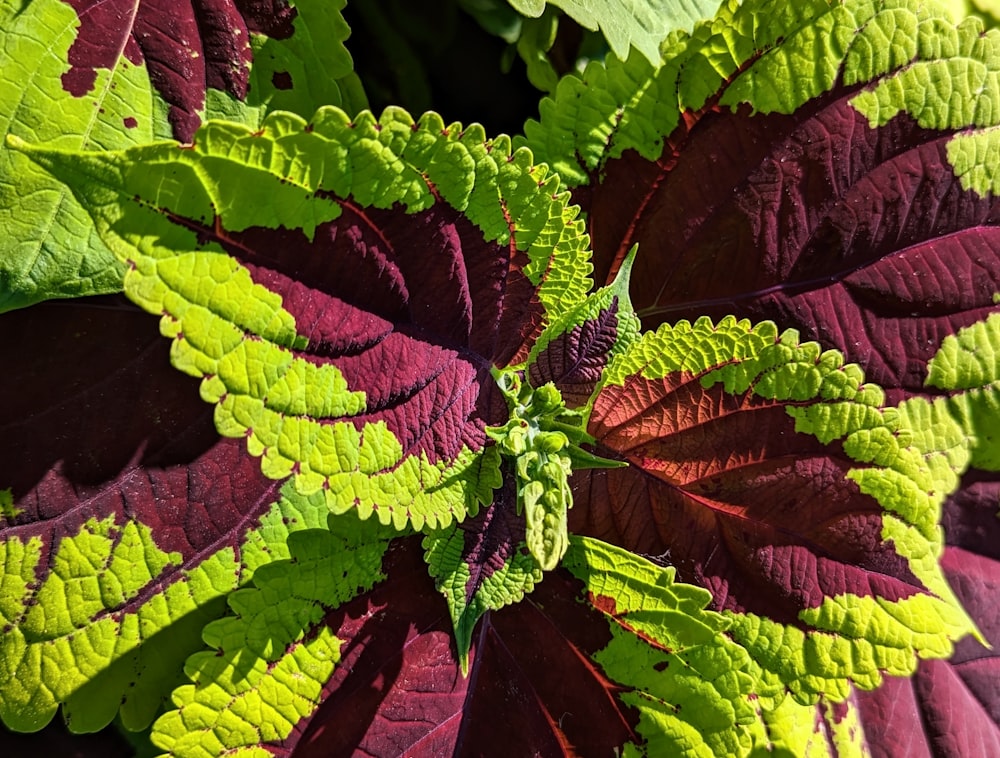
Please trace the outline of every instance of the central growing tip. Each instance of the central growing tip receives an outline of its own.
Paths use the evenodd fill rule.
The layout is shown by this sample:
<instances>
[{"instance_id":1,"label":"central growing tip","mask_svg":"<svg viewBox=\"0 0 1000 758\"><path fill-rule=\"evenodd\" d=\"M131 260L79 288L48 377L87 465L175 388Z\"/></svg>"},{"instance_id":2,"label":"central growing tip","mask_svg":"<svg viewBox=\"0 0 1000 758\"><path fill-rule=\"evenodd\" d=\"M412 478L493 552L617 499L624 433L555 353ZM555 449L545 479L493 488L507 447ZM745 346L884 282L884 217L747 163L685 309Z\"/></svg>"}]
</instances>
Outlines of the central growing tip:
<instances>
[{"instance_id":1,"label":"central growing tip","mask_svg":"<svg viewBox=\"0 0 1000 758\"><path fill-rule=\"evenodd\" d=\"M551 382L537 388L531 387L518 372L508 369L494 371L495 378L508 403L510 417L505 425L486 428L487 435L495 441L502 455L512 460L517 479L517 506L519 515L524 514L526 530L526 545L543 570L555 569L568 548L567 510L573 505L568 478L575 468L621 465L598 458L580 448L580 444L594 441L586 432L586 415L579 410L568 409L557 387Z\"/></svg>"}]
</instances>

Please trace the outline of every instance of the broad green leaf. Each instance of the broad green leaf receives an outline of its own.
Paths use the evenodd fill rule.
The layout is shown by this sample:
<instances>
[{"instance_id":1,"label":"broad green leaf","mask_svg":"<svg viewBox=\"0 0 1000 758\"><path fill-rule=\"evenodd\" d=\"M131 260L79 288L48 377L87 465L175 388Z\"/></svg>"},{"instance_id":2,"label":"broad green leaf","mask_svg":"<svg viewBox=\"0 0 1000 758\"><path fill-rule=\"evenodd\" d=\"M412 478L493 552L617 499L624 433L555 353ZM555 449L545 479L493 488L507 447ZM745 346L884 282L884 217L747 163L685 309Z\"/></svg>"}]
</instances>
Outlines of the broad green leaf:
<instances>
[{"instance_id":1,"label":"broad green leaf","mask_svg":"<svg viewBox=\"0 0 1000 758\"><path fill-rule=\"evenodd\" d=\"M696 23L712 16L719 8L721 0L553 0L547 4L559 7L583 27L603 33L614 53L622 59L628 56L630 47L635 47L652 63L660 60L660 42L676 29L690 30ZM510 0L511 5L526 16L537 18L545 11L546 0Z\"/></svg>"},{"instance_id":2,"label":"broad green leaf","mask_svg":"<svg viewBox=\"0 0 1000 758\"><path fill-rule=\"evenodd\" d=\"M781 0L758 0L744 3L728 0L722 4L715 18L695 26L689 35L678 31L665 44L663 61L657 57L654 62L638 54L609 56L605 62L592 61L581 75L565 75L552 98L544 98L539 107L541 119L525 123L525 142L539 160L549 163L571 187L589 182L606 162L631 149L652 160L664 150L664 138L682 124L681 113L699 110L749 59L813 23L813 19L831 8L827 0L807 0L790 4Z\"/></svg>"},{"instance_id":3,"label":"broad green leaf","mask_svg":"<svg viewBox=\"0 0 1000 758\"><path fill-rule=\"evenodd\" d=\"M354 113L366 103L342 40L349 34L337 4L305 0L290 8L283 1L267 7L179 8L166 28L162 11L150 0L113 1L96 5L55 0L37 0L22 8L5 4L4 48L0 55L0 133L35 142L51 142L67 149L119 149L174 135L187 141L203 117L224 117L257 127L267 109L290 108L306 116L323 104L342 105ZM6 233L0 245L0 312L47 299L120 291L124 269L96 234L89 217L66 188L18 154L0 147L0 220Z\"/></svg>"},{"instance_id":4,"label":"broad green leaf","mask_svg":"<svg viewBox=\"0 0 1000 758\"><path fill-rule=\"evenodd\" d=\"M66 70L67 53L76 36L77 18L74 9L60 0L36 0L3 22L4 45L0 57L0 132L35 141L55 141L65 148L117 148L149 141L155 134L148 73L142 65L124 64L98 74L91 97L75 98L64 90L61 77ZM0 244L0 311L23 307L53 297L68 297L120 290L124 269L98 237L88 215L66 188L21 154L2 146L0 150L0 224L5 231Z\"/></svg>"},{"instance_id":5,"label":"broad green leaf","mask_svg":"<svg viewBox=\"0 0 1000 758\"><path fill-rule=\"evenodd\" d=\"M956 28L944 6L901 0L878 4L860 0L838 4L819 0L793 4L762 0L738 3L733 0L724 4L715 18L671 39L661 65L632 57L624 64L615 59L591 63L583 75L565 77L554 98L542 101L540 123L528 122L524 134L537 157L552 164L571 185L585 182L587 174L631 148L652 159L660 154L666 138L682 123L682 112L697 118L709 99L734 109L746 102L758 113L791 113L809 101L831 90L838 79L848 86L878 80L876 86L859 91L850 102L870 119L872 126L883 125L899 112L906 112L926 128L957 128L994 125L1000 117L1000 85L995 74L998 41L993 33L982 35L982 22L970 18Z\"/></svg>"}]
</instances>

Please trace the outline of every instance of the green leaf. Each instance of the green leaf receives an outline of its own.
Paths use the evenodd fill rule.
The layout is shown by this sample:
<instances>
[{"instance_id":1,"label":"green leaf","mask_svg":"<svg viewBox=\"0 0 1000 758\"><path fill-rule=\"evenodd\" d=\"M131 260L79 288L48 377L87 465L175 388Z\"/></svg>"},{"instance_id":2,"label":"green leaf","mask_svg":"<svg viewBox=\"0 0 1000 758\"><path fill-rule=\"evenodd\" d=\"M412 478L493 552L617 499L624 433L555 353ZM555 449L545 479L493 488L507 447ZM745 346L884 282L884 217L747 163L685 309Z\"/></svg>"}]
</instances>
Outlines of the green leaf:
<instances>
[{"instance_id":1,"label":"green leaf","mask_svg":"<svg viewBox=\"0 0 1000 758\"><path fill-rule=\"evenodd\" d=\"M195 654L189 658L184 671L195 682L178 688L172 696L176 707L156 721L152 736L153 742L173 755L217 755L286 738L299 721L311 715L321 700L321 693L340 658L340 642L321 621L327 611L341 605L384 578L380 567L391 537L374 522L362 523L352 516L330 521L330 530L306 530L291 535L287 543L290 558L259 568L253 578L254 587L231 593L228 602L235 615L211 623L204 629L204 641L213 649Z\"/></svg>"},{"instance_id":2,"label":"green leaf","mask_svg":"<svg viewBox=\"0 0 1000 758\"><path fill-rule=\"evenodd\" d=\"M955 28L945 27L938 16L927 21L912 13L921 24L920 34L915 32L911 50L894 48L892 56L865 59L850 78L861 81L899 66L906 66L880 81L874 89L863 91L851 103L867 117L872 127L883 125L900 112L909 113L923 128L958 129L970 126L996 125L1000 112L1000 36L996 32L984 33L982 22L975 18L968 19ZM910 65L902 58L908 53L919 60Z\"/></svg>"},{"instance_id":3,"label":"green leaf","mask_svg":"<svg viewBox=\"0 0 1000 758\"><path fill-rule=\"evenodd\" d=\"M245 582L258 567L287 556L286 539L291 531L323 525L322 511L286 488L284 497L235 546L221 549L196 565L182 565L179 556L159 550L147 526L135 520L116 524L114 517L87 520L80 529L55 543L50 557L43 563L43 539L9 537L0 544L0 562L4 567L0 615L7 630L0 638L0 711L11 729L30 731L47 724L61 702L74 729L88 732L106 726L121 705L123 723L134 730L146 727L161 708L165 685L173 687L184 659L198 648L203 625L223 613L222 597Z\"/></svg>"},{"instance_id":4,"label":"green leaf","mask_svg":"<svg viewBox=\"0 0 1000 758\"><path fill-rule=\"evenodd\" d=\"M172 134L167 119L171 107L163 99L163 66L176 65L158 39L143 55L133 27L137 17L122 18L112 33L121 35L129 50L96 50L93 61L80 62L100 42L83 36L102 32L89 8L81 17L73 4L59 0L37 0L22 8L5 4L4 48L0 53L0 132L34 142L52 142L65 149L112 149L147 143ZM21 155L0 146L0 221L6 233L0 244L0 312L48 299L114 292L121 290L124 268L94 231L92 221L67 189ZM248 64L251 97L245 102L235 95L192 80L191 93L206 118L224 117L257 127L268 109L288 108L307 116L324 104L342 105L353 114L367 103L343 40L350 33L339 11L345 4L305 0L295 5L289 36L279 39L253 32L250 39L253 54L261 58ZM209 51L210 64L225 68L226 56L240 56L239 44ZM74 92L73 75L92 72L95 80L85 93ZM137 3L136 14L156 12L148 3ZM187 9L192 26L204 8ZM195 42L181 39L172 41L182 47ZM231 16L221 21L222 25L235 23ZM242 9L228 9L236 17Z\"/></svg>"},{"instance_id":5,"label":"green leaf","mask_svg":"<svg viewBox=\"0 0 1000 758\"><path fill-rule=\"evenodd\" d=\"M623 59L628 56L630 47L635 47L652 63L660 60L660 42L676 29L690 30L696 23L712 16L719 7L721 0L552 0L547 4L559 7L586 29L601 30L615 55ZM511 5L526 16L537 18L545 11L546 0L510 0Z\"/></svg>"},{"instance_id":6,"label":"green leaf","mask_svg":"<svg viewBox=\"0 0 1000 758\"><path fill-rule=\"evenodd\" d=\"M4 45L0 55L0 133L37 141L55 140L63 148L119 148L150 141L154 134L151 87L145 67L123 64L112 71L100 71L91 97L77 98L65 91L60 78L65 71L68 51L75 38L77 13L63 0L36 0L4 20ZM0 242L0 312L48 299L120 291L124 269L99 238L87 213L64 186L23 155L0 145L0 226L5 231ZM125 118L135 118L135 128L123 128Z\"/></svg>"},{"instance_id":7,"label":"green leaf","mask_svg":"<svg viewBox=\"0 0 1000 758\"><path fill-rule=\"evenodd\" d=\"M681 124L680 113L700 111L711 96L734 109L746 102L756 111L790 113L832 88L838 79L850 86L878 79L876 86L860 91L850 102L875 128L904 111L925 128L952 129L995 125L1000 117L1000 79L995 69L1000 56L1000 35L983 32L981 20L969 18L957 27L943 6L900 0L877 4L866 2L829 3L824 0L797 3L751 0L723 5L715 19L672 37L661 66L633 57L624 64L613 58L589 64L582 76L566 76L552 99L542 100L540 123L529 121L525 127L526 143L572 185L587 182L589 174L630 148L651 159L659 159L665 138Z\"/></svg>"},{"instance_id":8,"label":"green leaf","mask_svg":"<svg viewBox=\"0 0 1000 758\"><path fill-rule=\"evenodd\" d=\"M548 54L555 42L558 26L558 18L555 12L550 9L537 18L529 18L523 22L520 35L516 44L517 53L526 64L528 80L537 88L545 92L554 91L559 78Z\"/></svg>"},{"instance_id":9,"label":"green leaf","mask_svg":"<svg viewBox=\"0 0 1000 758\"><path fill-rule=\"evenodd\" d=\"M750 697L754 690L753 665L745 651L727 637L728 620L720 614L704 609L712 597L707 590L674 582L674 567L661 568L629 552L589 538L573 537L563 565L586 585L588 602L606 615L613 639L594 659L611 679L628 689L618 697L639 712L638 734L645 740L644 751L648 756L669 755L702 756L746 754L754 741L763 739L759 729L754 732L755 708Z\"/></svg>"},{"instance_id":10,"label":"green leaf","mask_svg":"<svg viewBox=\"0 0 1000 758\"><path fill-rule=\"evenodd\" d=\"M969 389L982 387L996 381L995 377L1000 376L1000 312L991 315L985 320L959 330L956 334L946 337L937 353L928 365L927 386L945 390Z\"/></svg>"}]
</instances>

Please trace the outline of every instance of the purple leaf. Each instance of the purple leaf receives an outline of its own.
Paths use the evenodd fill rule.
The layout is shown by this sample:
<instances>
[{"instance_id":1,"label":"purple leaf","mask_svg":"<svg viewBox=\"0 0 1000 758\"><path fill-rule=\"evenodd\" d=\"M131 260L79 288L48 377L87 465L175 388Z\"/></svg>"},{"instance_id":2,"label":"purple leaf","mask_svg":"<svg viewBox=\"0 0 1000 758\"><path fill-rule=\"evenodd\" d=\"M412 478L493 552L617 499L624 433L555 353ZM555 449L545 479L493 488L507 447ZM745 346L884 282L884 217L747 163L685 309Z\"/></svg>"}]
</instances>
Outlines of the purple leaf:
<instances>
[{"instance_id":1,"label":"purple leaf","mask_svg":"<svg viewBox=\"0 0 1000 758\"><path fill-rule=\"evenodd\" d=\"M1000 692L996 685L1000 672L1000 658L995 651L1000 645L1000 532L997 510L1000 499L1000 483L995 476L974 471L966 476L962 489L947 501L943 516L947 545L941 560L946 577L993 649L986 648L970 637L959 642L950 661L923 661L912 679L890 678L878 691L857 693L860 716L873 757L882 758L901 756L946 756L953 758L975 755L991 755L1000 752ZM913 730L913 723L920 723L923 729Z\"/></svg>"},{"instance_id":2,"label":"purple leaf","mask_svg":"<svg viewBox=\"0 0 1000 758\"><path fill-rule=\"evenodd\" d=\"M549 342L528 367L528 378L533 386L539 387L548 382L553 382L560 391L568 407L578 407L584 405L593 393L607 364L618 337L618 299L614 298L609 307L599 312L595 318L588 319L564 332Z\"/></svg>"},{"instance_id":3,"label":"purple leaf","mask_svg":"<svg viewBox=\"0 0 1000 758\"><path fill-rule=\"evenodd\" d=\"M422 563L417 542L391 549L384 583L329 615L326 622L345 643L342 660L325 691L327 697L295 742L272 748L278 755L347 757L362 752L371 756L426 755L479 755L483 750L510 755L571 755L576 750L607 752L636 737L630 725L633 718L614 698L615 687L586 656L604 647L610 639L606 621L575 599L580 589L575 580L561 573L551 574L522 603L485 615L477 631L472 652L472 671L463 678L452 642L451 622Z\"/></svg>"},{"instance_id":4,"label":"purple leaf","mask_svg":"<svg viewBox=\"0 0 1000 758\"><path fill-rule=\"evenodd\" d=\"M607 277L634 243L640 244L631 292L633 303L646 327L705 315L716 318L730 313L756 321L770 319L828 347L835 347L864 368L867 378L889 391L920 392L926 375L926 364L946 336L994 311L993 293L1000 291L1000 215L994 199L963 189L946 152L952 133L921 128L905 113L876 129L849 103L859 88L838 87L790 114L752 114L747 106L734 113L711 107L690 115L666 140L659 160L647 161L631 150L607 164L597 183L578 195L588 213L598 282Z\"/></svg>"},{"instance_id":5,"label":"purple leaf","mask_svg":"<svg viewBox=\"0 0 1000 758\"><path fill-rule=\"evenodd\" d=\"M216 602L225 591L245 581L247 570L266 561L271 548L279 552L296 519L308 524L317 520L292 508L275 512L282 484L266 478L242 441L219 438L208 407L197 396L197 383L169 366L168 347L150 317L119 297L44 304L5 315L0 324L0 343L7 352L0 382L0 456L8 503L0 520L0 539L9 557L19 556L17 545L38 544L38 555L21 595L16 580L8 585L4 635L10 645L24 644L23 653L7 662L6 675L25 684L6 691L4 720L15 729L37 729L50 718L61 700L74 730L93 731L107 724L121 706L123 719L133 729L147 726L176 682L185 657L201 647L200 628L225 607ZM68 614L39 636L32 616L35 605L57 606L62 591L70 602ZM132 576L116 574L127 541L138 533L143 557L127 552ZM93 571L76 568L72 576L65 574L68 549L92 562ZM95 669L104 675L97 698L88 686ZM268 537L250 537L264 520L270 522ZM156 635L168 630L173 643L162 648ZM78 608L72 599L78 583L83 593ZM171 609L164 617L149 613L158 606ZM7 565L12 579L18 572L16 561ZM110 554L99 553L106 534ZM96 597L86 587L104 587Z\"/></svg>"},{"instance_id":6,"label":"purple leaf","mask_svg":"<svg viewBox=\"0 0 1000 758\"><path fill-rule=\"evenodd\" d=\"M468 219L444 204L410 215L400 209L360 209L344 201L345 211L337 220L319 225L311 241L301 230L254 228L235 233L189 222L203 239L214 239L248 268L255 282L282 296L282 305L295 319L297 332L310 343L301 354L317 364L331 363L342 373L348 387L366 392L366 411L350 419L360 431L367 424L380 421L400 441L404 456L426 454L430 464L452 460L464 448L479 450L485 445L484 423L496 423L507 412L490 376L490 360L501 347L498 326L504 317L507 278L524 279L518 270L509 268L499 245L486 241ZM530 324L537 310L519 314ZM511 333L522 334L511 322Z\"/></svg>"},{"instance_id":7,"label":"purple leaf","mask_svg":"<svg viewBox=\"0 0 1000 758\"><path fill-rule=\"evenodd\" d=\"M574 473L570 528L676 567L679 579L710 590L712 609L726 613L733 623L729 633L803 704L823 695L837 703L848 695L848 681L867 690L878 686L884 673L909 674L920 657L947 657L953 641L973 629L937 567L922 559L936 549L936 492L948 486L948 476L938 482L923 453L906 442L892 410L881 410L882 394L833 351L821 352L815 343L799 344L794 332L779 333L769 321L754 327L730 317L716 324L707 319L667 326L646 334L607 369L587 425L599 455L629 462L628 468ZM825 643L837 652L818 656Z\"/></svg>"}]
</instances>

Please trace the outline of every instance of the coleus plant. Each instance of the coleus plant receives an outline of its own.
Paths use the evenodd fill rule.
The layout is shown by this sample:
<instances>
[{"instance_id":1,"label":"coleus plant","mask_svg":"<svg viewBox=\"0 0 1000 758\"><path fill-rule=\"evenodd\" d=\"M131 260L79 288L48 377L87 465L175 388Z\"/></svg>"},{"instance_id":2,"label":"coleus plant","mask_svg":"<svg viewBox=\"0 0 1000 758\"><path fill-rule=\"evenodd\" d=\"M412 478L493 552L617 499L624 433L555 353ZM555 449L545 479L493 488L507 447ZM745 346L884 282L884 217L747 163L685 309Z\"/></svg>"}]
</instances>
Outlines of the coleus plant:
<instances>
[{"instance_id":1,"label":"coleus plant","mask_svg":"<svg viewBox=\"0 0 1000 758\"><path fill-rule=\"evenodd\" d=\"M203 3L171 16L147 2L96 3L37 0L3 6L5 103L2 379L0 719L14 732L41 730L60 708L72 732L97 731L116 719L170 755L612 755L963 755L1000 753L996 596L999 575L1000 235L997 218L1000 37L917 0L691 3L663 28L659 58L642 35L642 5L612 40L640 49L566 76L514 142L428 114L415 118L398 108L371 115L343 44L348 31L337 3ZM556 3L602 30L618 3Z\"/></svg>"}]
</instances>

